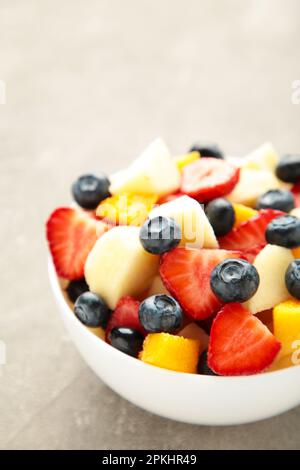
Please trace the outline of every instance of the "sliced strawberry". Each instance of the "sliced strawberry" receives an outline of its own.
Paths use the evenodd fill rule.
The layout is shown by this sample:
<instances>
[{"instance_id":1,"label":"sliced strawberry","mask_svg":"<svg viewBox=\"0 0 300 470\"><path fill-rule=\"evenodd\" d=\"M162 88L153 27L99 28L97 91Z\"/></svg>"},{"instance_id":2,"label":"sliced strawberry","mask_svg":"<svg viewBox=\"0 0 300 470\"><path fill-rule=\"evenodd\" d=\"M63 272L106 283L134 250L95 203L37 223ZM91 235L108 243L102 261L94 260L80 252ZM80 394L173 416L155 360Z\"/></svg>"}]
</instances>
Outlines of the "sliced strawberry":
<instances>
[{"instance_id":1,"label":"sliced strawberry","mask_svg":"<svg viewBox=\"0 0 300 470\"><path fill-rule=\"evenodd\" d=\"M52 258L58 275L69 280L81 279L84 275L84 266L88 255L96 241L107 229L107 225L99 221L97 221L93 212L84 211L80 209L68 208L63 207L55 210L50 216L47 222L46 227L47 237Z\"/></svg>"},{"instance_id":2,"label":"sliced strawberry","mask_svg":"<svg viewBox=\"0 0 300 470\"><path fill-rule=\"evenodd\" d=\"M297 208L300 207L300 183L297 183L292 187L291 192L293 193L295 201L295 205Z\"/></svg>"},{"instance_id":3,"label":"sliced strawberry","mask_svg":"<svg viewBox=\"0 0 300 470\"><path fill-rule=\"evenodd\" d=\"M262 372L272 364L281 347L280 343L263 323L240 304L237 303L228 304L219 312L212 325L208 354L208 364L211 369L219 375L249 375Z\"/></svg>"},{"instance_id":4,"label":"sliced strawberry","mask_svg":"<svg viewBox=\"0 0 300 470\"><path fill-rule=\"evenodd\" d=\"M205 202L218 197L228 194L234 187L238 181L239 177L239 168L235 167L223 160L212 158L207 158L203 157L183 168L183 172L181 188L181 192L190 196L196 199L200 202Z\"/></svg>"},{"instance_id":5,"label":"sliced strawberry","mask_svg":"<svg viewBox=\"0 0 300 470\"><path fill-rule=\"evenodd\" d=\"M106 340L109 341L108 337L111 330L116 327L124 327L133 328L140 332L142 335L146 336L146 332L142 326L139 319L139 310L140 302L129 296L125 296L120 299L115 309L112 313L108 322L106 329Z\"/></svg>"},{"instance_id":6,"label":"sliced strawberry","mask_svg":"<svg viewBox=\"0 0 300 470\"><path fill-rule=\"evenodd\" d=\"M279 216L283 215L283 212L277 210L267 209L259 210L259 214L246 221L239 226L230 231L226 236L219 238L220 247L224 249L233 250L239 250L243 252L248 260L251 261L267 243L265 236L266 229L270 221Z\"/></svg>"},{"instance_id":7,"label":"sliced strawberry","mask_svg":"<svg viewBox=\"0 0 300 470\"><path fill-rule=\"evenodd\" d=\"M164 204L165 203L170 202L178 198L179 197L183 196L183 193L179 192L175 192L177 193L171 193L161 197L157 202L158 205Z\"/></svg>"},{"instance_id":8,"label":"sliced strawberry","mask_svg":"<svg viewBox=\"0 0 300 470\"><path fill-rule=\"evenodd\" d=\"M179 247L163 255L161 259L160 268L160 275L168 291L177 299L188 316L197 320L202 320L213 316L220 308L222 304L212 291L210 285L210 279L211 273L215 266L225 259L230 258L241 258L241 253L234 251L230 251L215 249L188 249Z\"/></svg>"},{"instance_id":9,"label":"sliced strawberry","mask_svg":"<svg viewBox=\"0 0 300 470\"><path fill-rule=\"evenodd\" d=\"M248 249L243 252L243 254L247 261L252 264L254 261L259 252L264 248L265 244L257 244L259 245L254 245L253 247Z\"/></svg>"}]
</instances>

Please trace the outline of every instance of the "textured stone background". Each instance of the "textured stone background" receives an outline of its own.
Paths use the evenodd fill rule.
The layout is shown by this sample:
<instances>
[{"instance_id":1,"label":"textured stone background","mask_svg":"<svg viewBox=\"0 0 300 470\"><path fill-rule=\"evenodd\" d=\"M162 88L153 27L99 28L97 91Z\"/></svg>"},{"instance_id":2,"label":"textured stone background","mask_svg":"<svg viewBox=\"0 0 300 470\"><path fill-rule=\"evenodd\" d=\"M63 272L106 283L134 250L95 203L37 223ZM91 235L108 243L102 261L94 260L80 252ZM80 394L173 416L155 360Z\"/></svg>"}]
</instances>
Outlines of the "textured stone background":
<instances>
[{"instance_id":1,"label":"textured stone background","mask_svg":"<svg viewBox=\"0 0 300 470\"><path fill-rule=\"evenodd\" d=\"M7 104L0 106L1 301L0 338L7 343L7 365L0 368L0 448L72 449L157 448L167 449L300 448L300 408L262 423L227 428L199 427L175 423L149 414L129 404L106 387L85 365L69 340L58 317L47 280L44 222L50 210L69 201L69 187L73 179L83 171L104 169L107 173L126 164L155 136L162 135L175 153L184 152L197 137L217 140L229 154L242 155L266 140L272 140L279 151L300 151L300 106L291 105L291 82L300 78L300 4L298 0L243 0L188 0L127 0L76 0L0 0L0 79L5 80L7 88Z\"/></svg>"}]
</instances>

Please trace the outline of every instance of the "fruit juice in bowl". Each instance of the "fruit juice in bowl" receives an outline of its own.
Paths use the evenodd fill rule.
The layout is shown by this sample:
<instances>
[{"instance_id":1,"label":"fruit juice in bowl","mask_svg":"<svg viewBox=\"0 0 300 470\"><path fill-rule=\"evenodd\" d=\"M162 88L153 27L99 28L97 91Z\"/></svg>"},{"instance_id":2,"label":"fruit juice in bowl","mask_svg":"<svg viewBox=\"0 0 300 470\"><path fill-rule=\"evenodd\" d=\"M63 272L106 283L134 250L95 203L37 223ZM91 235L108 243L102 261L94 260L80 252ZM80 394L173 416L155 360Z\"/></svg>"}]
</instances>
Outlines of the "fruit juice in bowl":
<instances>
[{"instance_id":1,"label":"fruit juice in bowl","mask_svg":"<svg viewBox=\"0 0 300 470\"><path fill-rule=\"evenodd\" d=\"M300 165L300 157L286 156L280 160L270 144L266 144L243 159L227 159L218 146L205 143L195 144L189 153L173 158L162 139L156 139L128 168L110 178L103 175L83 175L73 184L72 191L76 206L57 208L47 220L47 238L51 255L49 266L50 281L66 326L75 344L91 368L113 389L132 402L150 411L169 418L200 424L234 424L253 421L275 415L299 404L300 397L300 220L297 216L295 161Z\"/></svg>"}]
</instances>

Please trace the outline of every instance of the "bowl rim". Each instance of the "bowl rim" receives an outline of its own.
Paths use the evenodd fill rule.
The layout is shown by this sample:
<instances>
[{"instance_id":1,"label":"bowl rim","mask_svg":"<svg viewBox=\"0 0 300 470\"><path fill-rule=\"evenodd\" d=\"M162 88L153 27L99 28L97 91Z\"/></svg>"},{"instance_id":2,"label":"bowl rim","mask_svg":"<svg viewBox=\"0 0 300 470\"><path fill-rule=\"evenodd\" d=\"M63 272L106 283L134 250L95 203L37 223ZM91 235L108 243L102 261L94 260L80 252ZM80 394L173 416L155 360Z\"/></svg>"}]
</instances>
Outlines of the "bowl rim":
<instances>
[{"instance_id":1,"label":"bowl rim","mask_svg":"<svg viewBox=\"0 0 300 470\"><path fill-rule=\"evenodd\" d=\"M152 373L167 377L176 377L199 382L199 377L201 377L201 381L211 382L211 383L216 381L228 384L228 383L241 382L248 383L254 380L266 381L271 380L275 377L282 377L300 372L300 364L295 366L275 371L264 372L251 375L229 376L213 376L180 372L162 368L142 362L142 361L123 353L92 333L87 327L78 320L73 311L67 302L63 294L61 286L50 254L48 254L48 273L50 284L56 300L62 308L63 311L76 328L80 328L85 336L92 342L94 342L95 346L102 349L105 354L110 354L119 360L128 361L133 367L133 362L137 368L151 368Z\"/></svg>"}]
</instances>

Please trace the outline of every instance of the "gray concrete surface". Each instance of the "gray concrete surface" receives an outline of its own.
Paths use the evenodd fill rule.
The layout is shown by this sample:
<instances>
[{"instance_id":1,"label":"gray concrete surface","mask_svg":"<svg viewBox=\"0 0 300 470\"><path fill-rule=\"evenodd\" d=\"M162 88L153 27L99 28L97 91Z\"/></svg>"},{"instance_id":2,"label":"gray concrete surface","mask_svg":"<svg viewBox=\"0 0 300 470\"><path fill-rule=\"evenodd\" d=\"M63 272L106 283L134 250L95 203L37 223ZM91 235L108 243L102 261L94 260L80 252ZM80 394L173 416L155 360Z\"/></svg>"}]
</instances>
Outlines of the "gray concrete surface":
<instances>
[{"instance_id":1,"label":"gray concrete surface","mask_svg":"<svg viewBox=\"0 0 300 470\"><path fill-rule=\"evenodd\" d=\"M77 0L0 0L0 78L6 82L6 105L0 105L1 302L0 337L7 344L7 364L0 367L0 448L5 449L116 449L154 448L171 449L295 449L300 447L300 408L273 419L245 426L222 428L184 425L159 418L134 407L116 395L95 377L83 362L67 336L59 319L47 280L44 222L48 214L55 206L68 203L70 183L83 171L101 169L110 172L127 163L155 136L162 135L175 153L182 153L197 138L217 140L229 154L245 154L266 140L272 140L279 151L300 151L300 106L291 104L291 84L300 77L300 4L298 0L226 0L164 0L160 1L132 0Z\"/></svg>"}]
</instances>

